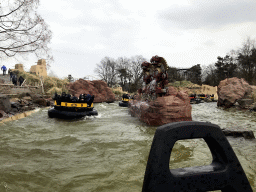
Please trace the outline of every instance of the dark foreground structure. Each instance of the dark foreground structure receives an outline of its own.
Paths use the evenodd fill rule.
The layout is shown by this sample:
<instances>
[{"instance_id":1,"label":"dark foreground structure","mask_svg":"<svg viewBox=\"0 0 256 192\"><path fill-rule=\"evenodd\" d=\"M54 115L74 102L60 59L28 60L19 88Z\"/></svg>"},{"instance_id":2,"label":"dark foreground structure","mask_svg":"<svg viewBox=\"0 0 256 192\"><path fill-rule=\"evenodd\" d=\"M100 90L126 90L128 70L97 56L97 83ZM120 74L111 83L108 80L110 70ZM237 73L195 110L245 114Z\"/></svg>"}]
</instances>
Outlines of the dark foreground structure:
<instances>
[{"instance_id":1,"label":"dark foreground structure","mask_svg":"<svg viewBox=\"0 0 256 192\"><path fill-rule=\"evenodd\" d=\"M241 165L228 141L218 125L208 123L192 121L194 122L179 122L171 123L158 127L155 133L150 152L144 178L142 192L193 192L199 192L220 190L223 192L252 192L252 189ZM169 163L172 149L176 141L187 139L194 139L197 138L203 138L207 144L212 154L213 161L210 165L194 167L190 167L174 169L169 170Z\"/></svg>"}]
</instances>

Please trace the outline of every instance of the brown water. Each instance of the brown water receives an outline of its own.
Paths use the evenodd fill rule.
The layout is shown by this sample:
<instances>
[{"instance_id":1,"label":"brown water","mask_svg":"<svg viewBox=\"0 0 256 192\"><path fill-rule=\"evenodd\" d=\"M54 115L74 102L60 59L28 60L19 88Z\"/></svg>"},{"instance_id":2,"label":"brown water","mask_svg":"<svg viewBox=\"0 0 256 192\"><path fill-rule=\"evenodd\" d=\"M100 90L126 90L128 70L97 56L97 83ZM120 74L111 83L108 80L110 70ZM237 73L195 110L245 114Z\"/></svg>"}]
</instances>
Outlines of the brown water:
<instances>
[{"instance_id":1,"label":"brown water","mask_svg":"<svg viewBox=\"0 0 256 192\"><path fill-rule=\"evenodd\" d=\"M87 191L94 192L105 191L118 192L141 191L148 156L154 134L157 127L148 126L128 114L128 109L119 107L118 103L106 104L108 103L94 104L100 116L92 117L80 120L61 120L48 118L47 113L47 109L41 109L37 112L26 118L6 123L0 126L0 134L1 138L0 143L0 192L82 192ZM216 107L216 103L202 103L204 104L193 105L192 118L196 121L209 121L222 127L240 126L253 130L256 136L256 113L240 112L233 110L223 110ZM196 139L192 140L184 140L176 143L171 157L170 164L170 168L187 167L209 164L211 160L210 152L205 142L201 139ZM256 144L254 141L237 138L227 137L236 154L247 176L254 191L256 191Z\"/></svg>"}]
</instances>

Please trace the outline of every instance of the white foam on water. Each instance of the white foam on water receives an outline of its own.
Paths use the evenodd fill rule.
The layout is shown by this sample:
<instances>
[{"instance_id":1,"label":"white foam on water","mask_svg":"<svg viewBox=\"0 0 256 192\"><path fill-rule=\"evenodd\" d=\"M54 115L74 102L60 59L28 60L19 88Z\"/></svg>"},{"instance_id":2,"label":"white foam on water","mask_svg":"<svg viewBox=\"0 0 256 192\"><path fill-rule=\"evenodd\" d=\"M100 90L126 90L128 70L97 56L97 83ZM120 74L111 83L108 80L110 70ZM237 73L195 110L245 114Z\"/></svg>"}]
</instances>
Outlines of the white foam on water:
<instances>
[{"instance_id":1,"label":"white foam on water","mask_svg":"<svg viewBox=\"0 0 256 192\"><path fill-rule=\"evenodd\" d=\"M107 107L103 104L99 104L99 107L101 107L105 109ZM98 106L97 105L97 107L98 107Z\"/></svg>"}]
</instances>

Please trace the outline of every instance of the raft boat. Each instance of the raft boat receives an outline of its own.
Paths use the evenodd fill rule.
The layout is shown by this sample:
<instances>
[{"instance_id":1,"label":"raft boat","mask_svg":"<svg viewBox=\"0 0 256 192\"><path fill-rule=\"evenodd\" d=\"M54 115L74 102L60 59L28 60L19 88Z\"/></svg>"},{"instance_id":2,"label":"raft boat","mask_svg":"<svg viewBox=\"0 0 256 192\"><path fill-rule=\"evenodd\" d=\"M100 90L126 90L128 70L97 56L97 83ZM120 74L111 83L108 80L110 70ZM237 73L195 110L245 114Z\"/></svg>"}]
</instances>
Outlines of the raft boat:
<instances>
[{"instance_id":1,"label":"raft boat","mask_svg":"<svg viewBox=\"0 0 256 192\"><path fill-rule=\"evenodd\" d=\"M90 96L89 94L85 96L82 93L79 98L79 99L75 97L70 98L72 97L69 95L64 93L60 96L56 94L55 95L53 99L54 99L54 107L48 110L48 115L51 119L52 118L71 119L82 118L86 116L93 116L98 115L98 112L94 109L93 104L94 96Z\"/></svg>"},{"instance_id":2,"label":"raft boat","mask_svg":"<svg viewBox=\"0 0 256 192\"><path fill-rule=\"evenodd\" d=\"M131 97L128 96L128 94L124 94L122 97L122 101L120 103L119 101L119 106L124 107L128 107L128 104L130 100L133 100L129 98Z\"/></svg>"},{"instance_id":3,"label":"raft boat","mask_svg":"<svg viewBox=\"0 0 256 192\"><path fill-rule=\"evenodd\" d=\"M212 101L214 101L214 94L210 95L201 94L195 95L197 94L190 94L189 96L190 100L191 105L192 104L196 104L201 103L207 101L207 102Z\"/></svg>"},{"instance_id":4,"label":"raft boat","mask_svg":"<svg viewBox=\"0 0 256 192\"><path fill-rule=\"evenodd\" d=\"M190 104L196 104L201 103L202 100L199 98L198 98L196 94L190 94L189 96L190 100Z\"/></svg>"}]
</instances>

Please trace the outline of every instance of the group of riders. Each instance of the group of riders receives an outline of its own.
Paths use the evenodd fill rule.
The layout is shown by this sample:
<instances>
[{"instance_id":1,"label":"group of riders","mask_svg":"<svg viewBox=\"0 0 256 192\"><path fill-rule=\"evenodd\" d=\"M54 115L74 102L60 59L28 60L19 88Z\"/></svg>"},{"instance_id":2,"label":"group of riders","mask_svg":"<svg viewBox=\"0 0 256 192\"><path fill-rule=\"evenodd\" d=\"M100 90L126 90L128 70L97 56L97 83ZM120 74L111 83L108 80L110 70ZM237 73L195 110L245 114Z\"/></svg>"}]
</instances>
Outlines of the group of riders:
<instances>
[{"instance_id":1,"label":"group of riders","mask_svg":"<svg viewBox=\"0 0 256 192\"><path fill-rule=\"evenodd\" d=\"M78 97L70 95L72 94L67 94L64 92L63 91L61 95L57 95L59 94L55 93L52 99L56 101L57 105L61 105L61 102L76 103L86 103L90 106L93 103L94 99L94 95L91 96L90 94L80 94L80 96Z\"/></svg>"},{"instance_id":2,"label":"group of riders","mask_svg":"<svg viewBox=\"0 0 256 192\"><path fill-rule=\"evenodd\" d=\"M122 99L134 99L134 96L132 95L127 94L123 94L122 97Z\"/></svg>"},{"instance_id":3,"label":"group of riders","mask_svg":"<svg viewBox=\"0 0 256 192\"><path fill-rule=\"evenodd\" d=\"M211 95L207 94L190 94L189 96L190 100L201 99L199 100L209 99L213 100L214 98L214 94Z\"/></svg>"}]
</instances>

